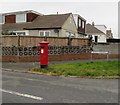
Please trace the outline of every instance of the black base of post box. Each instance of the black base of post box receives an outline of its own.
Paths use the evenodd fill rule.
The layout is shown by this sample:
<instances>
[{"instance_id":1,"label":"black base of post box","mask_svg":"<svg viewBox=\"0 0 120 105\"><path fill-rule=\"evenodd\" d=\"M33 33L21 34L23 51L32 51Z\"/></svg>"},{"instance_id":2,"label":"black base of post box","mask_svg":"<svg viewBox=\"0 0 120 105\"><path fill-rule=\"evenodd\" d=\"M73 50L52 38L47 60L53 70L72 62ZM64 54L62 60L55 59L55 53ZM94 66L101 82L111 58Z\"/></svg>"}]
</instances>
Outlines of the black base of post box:
<instances>
[{"instance_id":1,"label":"black base of post box","mask_svg":"<svg viewBox=\"0 0 120 105\"><path fill-rule=\"evenodd\" d=\"M47 65L40 65L41 68L45 68L49 66Z\"/></svg>"}]
</instances>

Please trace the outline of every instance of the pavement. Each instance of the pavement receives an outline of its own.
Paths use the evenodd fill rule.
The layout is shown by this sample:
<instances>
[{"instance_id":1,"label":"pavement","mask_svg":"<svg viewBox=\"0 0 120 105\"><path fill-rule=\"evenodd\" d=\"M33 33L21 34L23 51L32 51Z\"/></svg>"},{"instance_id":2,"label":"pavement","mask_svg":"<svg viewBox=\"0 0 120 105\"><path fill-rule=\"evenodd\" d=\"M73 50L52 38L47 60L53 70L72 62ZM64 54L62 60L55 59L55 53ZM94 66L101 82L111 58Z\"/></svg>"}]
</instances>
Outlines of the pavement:
<instances>
[{"instance_id":1,"label":"pavement","mask_svg":"<svg viewBox=\"0 0 120 105\"><path fill-rule=\"evenodd\" d=\"M38 62L15 62L17 63L9 62L3 62L2 65L2 70L13 71L23 72L27 72L28 70L29 69L35 67L39 67L40 65L40 63ZM89 60L73 60L69 61L51 61L49 62L50 66L52 64L63 64L68 63L83 62L92 62ZM93 60L93 62L100 61L108 61L105 59L95 59L97 60ZM115 59L109 59L109 61L115 60L119 60L117 58Z\"/></svg>"},{"instance_id":2,"label":"pavement","mask_svg":"<svg viewBox=\"0 0 120 105\"><path fill-rule=\"evenodd\" d=\"M0 78L0 81L2 81L2 88L0 90L2 93L2 103L110 103L110 105L113 103L118 103L118 79L92 79L76 78L53 76L40 75L24 73L2 71L2 80Z\"/></svg>"}]
</instances>

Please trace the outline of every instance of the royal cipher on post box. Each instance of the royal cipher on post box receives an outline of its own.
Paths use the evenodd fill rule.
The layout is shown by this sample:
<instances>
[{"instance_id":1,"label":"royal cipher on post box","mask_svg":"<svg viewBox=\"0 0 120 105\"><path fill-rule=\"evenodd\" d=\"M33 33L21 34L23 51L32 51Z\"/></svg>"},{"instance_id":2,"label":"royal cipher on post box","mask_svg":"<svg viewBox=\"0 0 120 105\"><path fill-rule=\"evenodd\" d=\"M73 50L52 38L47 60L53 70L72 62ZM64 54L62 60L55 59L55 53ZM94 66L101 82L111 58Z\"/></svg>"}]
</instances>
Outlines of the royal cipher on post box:
<instances>
[{"instance_id":1,"label":"royal cipher on post box","mask_svg":"<svg viewBox=\"0 0 120 105\"><path fill-rule=\"evenodd\" d=\"M40 45L40 67L42 68L46 68L48 65L48 45L49 43L45 41L43 41L39 43Z\"/></svg>"}]
</instances>

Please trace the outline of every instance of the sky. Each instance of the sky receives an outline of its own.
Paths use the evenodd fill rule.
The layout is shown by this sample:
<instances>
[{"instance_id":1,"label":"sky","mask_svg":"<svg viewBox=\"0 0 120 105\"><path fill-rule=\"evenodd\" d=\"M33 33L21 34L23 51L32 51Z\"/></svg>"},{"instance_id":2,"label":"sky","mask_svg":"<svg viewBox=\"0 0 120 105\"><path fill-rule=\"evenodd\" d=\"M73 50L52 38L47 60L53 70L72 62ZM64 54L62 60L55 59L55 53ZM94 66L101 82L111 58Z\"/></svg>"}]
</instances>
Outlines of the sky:
<instances>
[{"instance_id":1,"label":"sky","mask_svg":"<svg viewBox=\"0 0 120 105\"><path fill-rule=\"evenodd\" d=\"M0 3L0 12L3 13L13 12L17 11L32 10L36 11L43 14L56 14L58 12L60 14L69 13L78 14L84 18L85 20L86 18L87 23L91 23L93 22L98 25L104 25L108 28L106 29L111 29L113 33L114 38L118 38L118 1L116 0L81 0L61 0L57 2L54 0L26 0L26 2L23 1L25 0L19 0L21 1L17 2L14 0L5 0Z\"/></svg>"}]
</instances>

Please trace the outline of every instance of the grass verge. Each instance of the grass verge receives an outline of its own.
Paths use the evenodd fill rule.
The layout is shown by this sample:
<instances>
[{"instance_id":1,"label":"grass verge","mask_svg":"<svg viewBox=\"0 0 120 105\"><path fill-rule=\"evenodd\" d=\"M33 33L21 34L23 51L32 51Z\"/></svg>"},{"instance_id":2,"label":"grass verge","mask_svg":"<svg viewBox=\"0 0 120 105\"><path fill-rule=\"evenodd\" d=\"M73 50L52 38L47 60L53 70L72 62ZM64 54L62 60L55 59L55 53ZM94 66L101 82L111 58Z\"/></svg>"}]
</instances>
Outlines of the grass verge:
<instances>
[{"instance_id":1,"label":"grass verge","mask_svg":"<svg viewBox=\"0 0 120 105\"><path fill-rule=\"evenodd\" d=\"M41 67L35 67L29 70L31 72L36 72L44 74L58 75L71 76L79 76L83 77L90 76L88 77L104 76L120 76L120 74L119 70L120 64L119 66L120 61L103 61L99 62L95 62L79 63L75 63L61 64L49 65L47 68L43 69L39 68Z\"/></svg>"}]
</instances>

